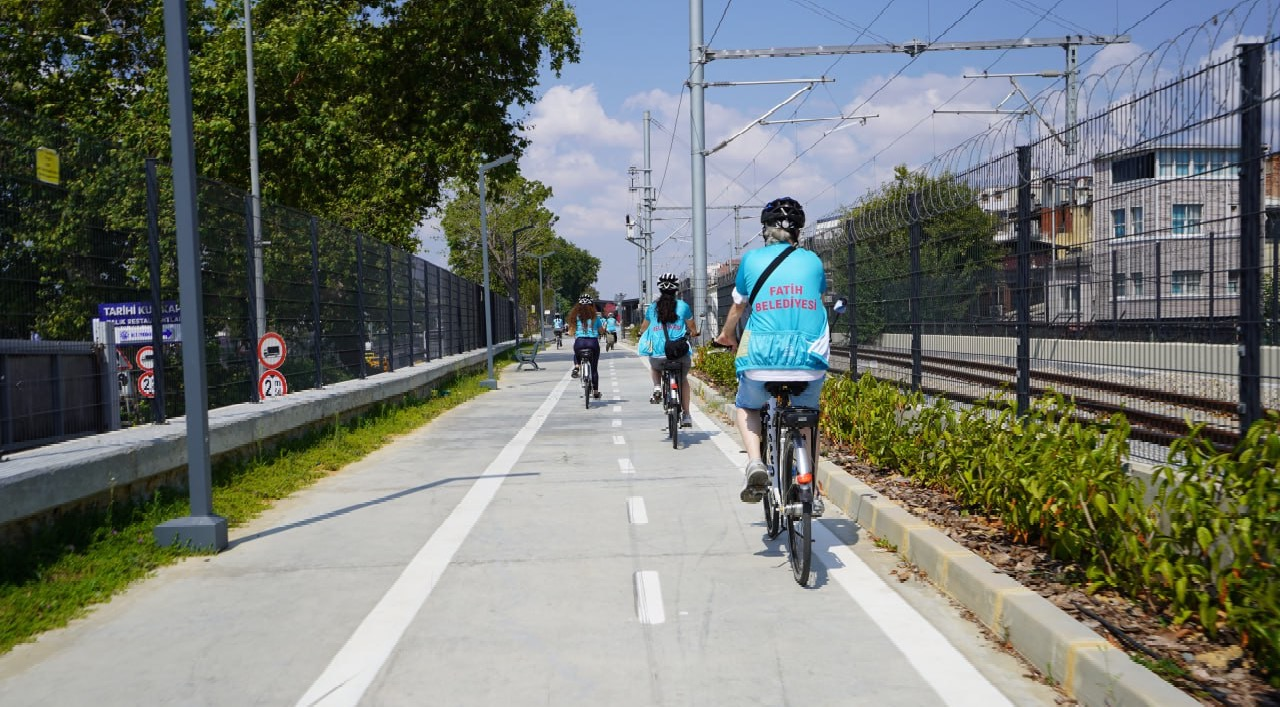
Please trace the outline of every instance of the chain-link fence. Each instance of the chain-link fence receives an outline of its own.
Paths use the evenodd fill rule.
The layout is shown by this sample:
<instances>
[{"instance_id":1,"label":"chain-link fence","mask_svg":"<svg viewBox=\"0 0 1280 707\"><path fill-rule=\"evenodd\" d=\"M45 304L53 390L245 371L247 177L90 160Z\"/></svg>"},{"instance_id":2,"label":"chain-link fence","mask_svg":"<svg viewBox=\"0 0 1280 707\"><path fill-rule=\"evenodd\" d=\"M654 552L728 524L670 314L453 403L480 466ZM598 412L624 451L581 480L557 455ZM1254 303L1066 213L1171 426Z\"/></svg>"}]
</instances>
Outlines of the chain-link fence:
<instances>
[{"instance_id":1,"label":"chain-link fence","mask_svg":"<svg viewBox=\"0 0 1280 707\"><path fill-rule=\"evenodd\" d=\"M193 344L183 333L178 290L171 175L166 165L142 158L56 124L0 106L0 368L0 446L10 449L103 430L112 416L110 386L118 386L127 425L184 414L181 346ZM278 369L291 392L375 374L485 346L484 289L414 255L329 221L285 207L265 204L261 208L261 268L255 268L252 203L246 191L203 178L198 184L202 301L210 408L251 401L261 394L258 340L267 331L281 335L286 347ZM92 338L94 318L113 322L118 343L113 372L72 358L66 345L56 352L52 342L84 342ZM495 342L514 338L514 303L505 298L492 302ZM80 347L75 355L92 359L91 349ZM43 349L32 348L31 340L46 342Z\"/></svg>"},{"instance_id":2,"label":"chain-link fence","mask_svg":"<svg viewBox=\"0 0 1280 707\"><path fill-rule=\"evenodd\" d=\"M1005 123L872 192L805 240L826 262L830 292L846 296L851 304L833 334L832 368L857 371L958 400L975 400L1005 390L1022 406L1052 390L1073 397L1083 418L1127 414L1137 440L1162 444L1187 432L1187 422L1205 422L1219 444L1231 444L1246 425L1280 406L1280 95L1277 38L1265 42L1230 45L1174 80L1158 70L1145 88L1136 77L1146 60L1084 85L1080 96L1102 104L1077 123L1032 140ZM732 273L711 285L722 319L731 302ZM1041 104L1038 114L1053 115L1055 107Z\"/></svg>"}]
</instances>

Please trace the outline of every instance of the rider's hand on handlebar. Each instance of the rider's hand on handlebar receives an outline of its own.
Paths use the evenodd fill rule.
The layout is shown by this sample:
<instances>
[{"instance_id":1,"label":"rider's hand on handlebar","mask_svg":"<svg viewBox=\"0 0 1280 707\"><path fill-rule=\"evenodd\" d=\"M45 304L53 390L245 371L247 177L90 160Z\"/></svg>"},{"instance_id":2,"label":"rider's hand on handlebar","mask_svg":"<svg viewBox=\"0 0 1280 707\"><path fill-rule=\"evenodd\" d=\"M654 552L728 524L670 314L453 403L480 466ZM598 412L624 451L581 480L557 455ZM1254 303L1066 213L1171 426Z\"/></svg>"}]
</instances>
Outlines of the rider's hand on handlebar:
<instances>
[{"instance_id":1,"label":"rider's hand on handlebar","mask_svg":"<svg viewBox=\"0 0 1280 707\"><path fill-rule=\"evenodd\" d=\"M736 350L738 342L735 338L722 332L711 342L714 347L719 348L723 348L731 350Z\"/></svg>"}]
</instances>

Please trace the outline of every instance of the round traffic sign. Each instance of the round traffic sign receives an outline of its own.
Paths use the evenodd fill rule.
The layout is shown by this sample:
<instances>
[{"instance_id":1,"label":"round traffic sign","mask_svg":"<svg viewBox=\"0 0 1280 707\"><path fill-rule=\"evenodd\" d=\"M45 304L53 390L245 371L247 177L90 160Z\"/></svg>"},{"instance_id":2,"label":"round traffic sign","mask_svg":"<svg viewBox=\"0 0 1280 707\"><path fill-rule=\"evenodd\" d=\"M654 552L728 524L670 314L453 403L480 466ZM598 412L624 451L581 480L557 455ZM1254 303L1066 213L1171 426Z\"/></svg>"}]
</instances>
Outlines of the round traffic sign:
<instances>
[{"instance_id":1,"label":"round traffic sign","mask_svg":"<svg viewBox=\"0 0 1280 707\"><path fill-rule=\"evenodd\" d=\"M258 384L259 395L263 398L283 396L287 393L287 382L283 374L275 370L267 370L260 377Z\"/></svg>"},{"instance_id":2,"label":"round traffic sign","mask_svg":"<svg viewBox=\"0 0 1280 707\"><path fill-rule=\"evenodd\" d=\"M138 378L136 383L137 389L142 396L146 398L154 398L155 394L155 380L153 371L144 371Z\"/></svg>"},{"instance_id":3,"label":"round traffic sign","mask_svg":"<svg viewBox=\"0 0 1280 707\"><path fill-rule=\"evenodd\" d=\"M138 367L147 371L151 371L154 367L154 351L153 347L148 345L140 348L137 352L135 358Z\"/></svg>"},{"instance_id":4,"label":"round traffic sign","mask_svg":"<svg viewBox=\"0 0 1280 707\"><path fill-rule=\"evenodd\" d=\"M280 366L286 358L287 348L283 339L280 335L273 332L268 332L261 337L257 346L258 359L263 366L269 369L274 369Z\"/></svg>"}]
</instances>

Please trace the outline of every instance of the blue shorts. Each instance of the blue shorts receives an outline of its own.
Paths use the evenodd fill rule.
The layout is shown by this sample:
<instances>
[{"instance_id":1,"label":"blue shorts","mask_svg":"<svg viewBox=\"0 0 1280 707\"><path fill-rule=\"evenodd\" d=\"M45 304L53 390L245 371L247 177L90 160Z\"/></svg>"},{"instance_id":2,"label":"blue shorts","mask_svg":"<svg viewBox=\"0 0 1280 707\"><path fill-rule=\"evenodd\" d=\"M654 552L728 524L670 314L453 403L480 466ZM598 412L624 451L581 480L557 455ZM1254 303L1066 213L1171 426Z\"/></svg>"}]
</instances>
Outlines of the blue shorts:
<instances>
[{"instance_id":1,"label":"blue shorts","mask_svg":"<svg viewBox=\"0 0 1280 707\"><path fill-rule=\"evenodd\" d=\"M760 410L767 405L772 396L765 389L765 381L755 380L747 378L742 374L738 374L738 388L735 403L738 408L753 410ZM791 397L791 406L798 407L818 408L822 386L825 381L825 376L821 379L809 381L804 393Z\"/></svg>"}]
</instances>

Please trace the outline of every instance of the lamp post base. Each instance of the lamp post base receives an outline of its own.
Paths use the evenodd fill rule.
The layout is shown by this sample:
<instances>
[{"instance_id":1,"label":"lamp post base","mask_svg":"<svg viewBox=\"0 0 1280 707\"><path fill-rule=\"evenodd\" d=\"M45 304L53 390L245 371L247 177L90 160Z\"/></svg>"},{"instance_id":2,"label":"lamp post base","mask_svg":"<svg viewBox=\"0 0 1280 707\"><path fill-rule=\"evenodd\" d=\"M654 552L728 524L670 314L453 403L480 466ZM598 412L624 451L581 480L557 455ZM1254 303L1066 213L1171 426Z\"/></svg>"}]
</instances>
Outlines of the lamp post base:
<instances>
[{"instance_id":1,"label":"lamp post base","mask_svg":"<svg viewBox=\"0 0 1280 707\"><path fill-rule=\"evenodd\" d=\"M479 385L483 388L492 390L497 388L497 381L492 378L488 378L480 381Z\"/></svg>"},{"instance_id":2,"label":"lamp post base","mask_svg":"<svg viewBox=\"0 0 1280 707\"><path fill-rule=\"evenodd\" d=\"M164 546L179 545L189 546L196 549L218 551L225 549L228 543L227 519L214 515L208 516L189 516L175 519L162 523L154 528L153 535L158 545Z\"/></svg>"}]
</instances>

